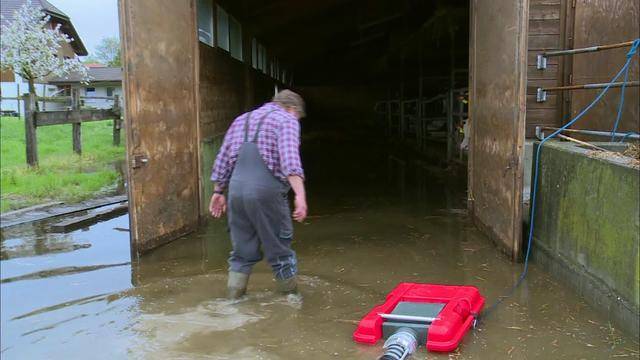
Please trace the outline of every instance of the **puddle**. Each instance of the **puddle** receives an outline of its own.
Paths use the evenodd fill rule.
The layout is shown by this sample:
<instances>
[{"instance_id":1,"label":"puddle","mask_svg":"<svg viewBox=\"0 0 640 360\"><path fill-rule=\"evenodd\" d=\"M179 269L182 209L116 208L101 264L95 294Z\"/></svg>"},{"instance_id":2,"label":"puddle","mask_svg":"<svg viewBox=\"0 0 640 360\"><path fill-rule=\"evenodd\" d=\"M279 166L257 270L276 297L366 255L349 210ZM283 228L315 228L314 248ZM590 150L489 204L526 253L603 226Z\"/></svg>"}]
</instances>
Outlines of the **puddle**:
<instances>
[{"instance_id":1,"label":"puddle","mask_svg":"<svg viewBox=\"0 0 640 360\"><path fill-rule=\"evenodd\" d=\"M229 243L225 222L213 222L190 236L178 240L144 257L139 263L130 264L127 215L66 234L47 233L47 224L18 226L2 231L1 258L1 353L3 359L80 358L109 359L129 358L134 359L377 359L382 347L353 344L351 336L359 319L401 281L476 285L491 303L515 282L522 266L508 261L470 222L465 211L465 180L399 153L391 157L379 145L357 144L347 147L326 141L312 141L304 150L309 189L311 216L304 224L296 225L295 249L299 257L301 296L278 296L268 266L262 262L255 268L246 297L237 301L224 300ZM534 263L523 286L476 330L468 334L458 352L451 354L429 354L421 348L414 358L505 359L563 359L638 358L638 342L614 328L569 289L555 281Z\"/></svg>"}]
</instances>

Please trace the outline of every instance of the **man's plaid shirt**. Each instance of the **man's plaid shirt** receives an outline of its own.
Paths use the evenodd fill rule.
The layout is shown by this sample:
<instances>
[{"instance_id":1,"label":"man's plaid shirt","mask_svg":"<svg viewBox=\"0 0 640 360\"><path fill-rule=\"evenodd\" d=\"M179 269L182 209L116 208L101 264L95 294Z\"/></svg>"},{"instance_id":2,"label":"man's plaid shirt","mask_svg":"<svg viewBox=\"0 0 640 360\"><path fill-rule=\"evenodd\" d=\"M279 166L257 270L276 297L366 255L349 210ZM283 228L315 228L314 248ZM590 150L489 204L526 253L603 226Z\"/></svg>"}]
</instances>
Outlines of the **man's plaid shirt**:
<instances>
[{"instance_id":1,"label":"man's plaid shirt","mask_svg":"<svg viewBox=\"0 0 640 360\"><path fill-rule=\"evenodd\" d=\"M259 121L266 115L256 141L261 156L267 167L277 178L286 183L288 176L296 175L305 178L300 156L300 126L299 121L280 106L270 102L249 113L242 114L233 121L225 136L224 141L215 161L211 178L222 191L227 187L237 160L240 148L244 141L244 133L245 123L251 112L248 136L248 142L253 139Z\"/></svg>"}]
</instances>

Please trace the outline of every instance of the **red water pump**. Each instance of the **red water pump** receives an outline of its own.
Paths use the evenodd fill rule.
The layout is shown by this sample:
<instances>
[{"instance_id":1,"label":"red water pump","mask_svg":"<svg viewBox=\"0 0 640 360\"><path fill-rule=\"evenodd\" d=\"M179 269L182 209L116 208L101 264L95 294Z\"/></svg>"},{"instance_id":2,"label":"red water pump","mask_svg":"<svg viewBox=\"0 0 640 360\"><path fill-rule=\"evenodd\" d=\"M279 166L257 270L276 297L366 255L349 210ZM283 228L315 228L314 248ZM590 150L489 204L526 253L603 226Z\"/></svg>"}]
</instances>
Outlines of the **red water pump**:
<instances>
[{"instance_id":1,"label":"red water pump","mask_svg":"<svg viewBox=\"0 0 640 360\"><path fill-rule=\"evenodd\" d=\"M380 359L403 359L418 346L425 344L428 351L447 352L455 350L471 327L475 325L475 321L483 306L485 301L476 287L470 286L459 286L407 283L401 283L387 295L386 301L382 304L374 307L360 322L352 337L357 343L374 344L381 338L387 339L385 347L389 356L385 355Z\"/></svg>"}]
</instances>

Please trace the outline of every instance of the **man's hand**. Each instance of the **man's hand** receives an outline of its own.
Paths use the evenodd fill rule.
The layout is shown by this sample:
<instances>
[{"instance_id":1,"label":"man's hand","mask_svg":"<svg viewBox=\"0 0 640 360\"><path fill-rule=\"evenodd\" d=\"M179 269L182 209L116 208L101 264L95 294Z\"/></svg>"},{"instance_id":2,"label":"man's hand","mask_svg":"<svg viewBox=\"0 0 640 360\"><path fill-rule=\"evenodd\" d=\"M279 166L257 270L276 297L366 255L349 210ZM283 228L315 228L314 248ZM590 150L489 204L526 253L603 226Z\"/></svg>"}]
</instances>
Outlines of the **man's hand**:
<instances>
[{"instance_id":1,"label":"man's hand","mask_svg":"<svg viewBox=\"0 0 640 360\"><path fill-rule=\"evenodd\" d=\"M295 208L292 216L295 221L302 222L307 216L307 207L306 196L303 179L300 176L294 175L292 176L288 176L288 180L295 194L295 198L294 203Z\"/></svg>"},{"instance_id":2,"label":"man's hand","mask_svg":"<svg viewBox=\"0 0 640 360\"><path fill-rule=\"evenodd\" d=\"M219 218L226 213L226 197L222 194L214 193L210 201L209 210L211 214L214 218Z\"/></svg>"},{"instance_id":3,"label":"man's hand","mask_svg":"<svg viewBox=\"0 0 640 360\"><path fill-rule=\"evenodd\" d=\"M294 210L293 214L293 218L295 221L302 222L307 216L307 205L306 198L303 196L296 196L294 202L295 209Z\"/></svg>"}]
</instances>

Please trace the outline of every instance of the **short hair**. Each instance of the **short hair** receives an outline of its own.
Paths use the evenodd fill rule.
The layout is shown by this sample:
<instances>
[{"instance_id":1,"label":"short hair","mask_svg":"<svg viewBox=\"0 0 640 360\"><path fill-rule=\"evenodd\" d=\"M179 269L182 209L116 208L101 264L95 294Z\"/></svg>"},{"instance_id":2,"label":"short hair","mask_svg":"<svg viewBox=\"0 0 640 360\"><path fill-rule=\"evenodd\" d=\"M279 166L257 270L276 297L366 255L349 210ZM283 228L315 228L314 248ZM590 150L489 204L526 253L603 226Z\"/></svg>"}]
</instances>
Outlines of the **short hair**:
<instances>
[{"instance_id":1,"label":"short hair","mask_svg":"<svg viewBox=\"0 0 640 360\"><path fill-rule=\"evenodd\" d=\"M304 101L301 96L290 90L286 89L277 93L272 99L272 101L286 108L290 107L295 109L300 115L300 117L304 117L306 115L305 110L305 105Z\"/></svg>"}]
</instances>

